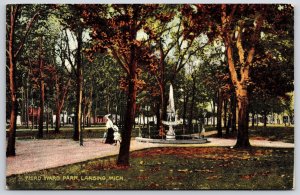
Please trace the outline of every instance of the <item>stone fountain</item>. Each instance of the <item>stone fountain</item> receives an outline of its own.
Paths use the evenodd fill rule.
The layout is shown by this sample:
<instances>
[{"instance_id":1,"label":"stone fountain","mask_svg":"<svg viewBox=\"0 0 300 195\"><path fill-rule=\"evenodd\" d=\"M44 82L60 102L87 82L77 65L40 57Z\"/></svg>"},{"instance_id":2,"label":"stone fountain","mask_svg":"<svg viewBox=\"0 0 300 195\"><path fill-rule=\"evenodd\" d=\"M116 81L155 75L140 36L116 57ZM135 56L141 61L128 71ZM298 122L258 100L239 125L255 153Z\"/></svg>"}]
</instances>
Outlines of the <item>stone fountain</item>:
<instances>
[{"instance_id":1,"label":"stone fountain","mask_svg":"<svg viewBox=\"0 0 300 195\"><path fill-rule=\"evenodd\" d=\"M178 125L180 123L177 120L176 112L175 110L174 97L172 84L171 83L169 93L169 97L167 109L167 121L162 121L163 124L167 126L168 126L168 130L166 134L166 140L175 140L176 135L174 130L173 127L174 126Z\"/></svg>"},{"instance_id":2,"label":"stone fountain","mask_svg":"<svg viewBox=\"0 0 300 195\"><path fill-rule=\"evenodd\" d=\"M177 118L174 101L173 87L174 86L170 85L169 98L166 113L167 111L167 120L161 122L165 125L169 127L168 128L166 135L166 139L159 139L145 138L140 136L135 139L139 142L153 143L168 144L201 144L206 143L208 142L206 138L200 136L200 132L199 131L199 136L193 135L185 135L177 136L177 140L176 138L175 129L174 131L173 127L181 123L177 120ZM185 139L178 139L178 137L183 138ZM202 132L205 129L203 128Z\"/></svg>"}]
</instances>

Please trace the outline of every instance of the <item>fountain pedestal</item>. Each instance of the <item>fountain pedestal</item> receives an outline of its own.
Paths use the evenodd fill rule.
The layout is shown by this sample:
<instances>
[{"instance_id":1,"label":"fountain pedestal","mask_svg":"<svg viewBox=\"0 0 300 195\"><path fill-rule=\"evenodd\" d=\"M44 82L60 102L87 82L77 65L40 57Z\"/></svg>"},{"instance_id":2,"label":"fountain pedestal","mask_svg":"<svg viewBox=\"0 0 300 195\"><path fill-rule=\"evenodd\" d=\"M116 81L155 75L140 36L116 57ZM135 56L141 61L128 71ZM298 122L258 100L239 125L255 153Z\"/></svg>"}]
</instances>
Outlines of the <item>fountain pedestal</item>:
<instances>
[{"instance_id":1,"label":"fountain pedestal","mask_svg":"<svg viewBox=\"0 0 300 195\"><path fill-rule=\"evenodd\" d=\"M175 140L176 135L174 130L173 127L174 125L175 127L178 123L176 120L174 121L162 121L163 124L169 127L169 128L166 134L166 140Z\"/></svg>"},{"instance_id":2,"label":"fountain pedestal","mask_svg":"<svg viewBox=\"0 0 300 195\"><path fill-rule=\"evenodd\" d=\"M169 125L169 129L166 135L166 140L175 140L175 136L176 138L175 133L173 129L173 126L171 125Z\"/></svg>"}]
</instances>

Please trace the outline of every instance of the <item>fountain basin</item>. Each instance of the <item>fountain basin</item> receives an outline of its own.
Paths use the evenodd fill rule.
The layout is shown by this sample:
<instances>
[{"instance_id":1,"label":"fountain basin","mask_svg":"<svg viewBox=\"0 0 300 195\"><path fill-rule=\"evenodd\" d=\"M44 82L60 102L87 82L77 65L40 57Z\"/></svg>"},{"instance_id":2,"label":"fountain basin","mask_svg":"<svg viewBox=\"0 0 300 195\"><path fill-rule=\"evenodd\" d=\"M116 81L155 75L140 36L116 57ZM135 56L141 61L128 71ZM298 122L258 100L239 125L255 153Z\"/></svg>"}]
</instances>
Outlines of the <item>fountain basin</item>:
<instances>
[{"instance_id":1,"label":"fountain basin","mask_svg":"<svg viewBox=\"0 0 300 195\"><path fill-rule=\"evenodd\" d=\"M166 140L175 140L176 138L176 136L174 135L166 135Z\"/></svg>"},{"instance_id":2,"label":"fountain basin","mask_svg":"<svg viewBox=\"0 0 300 195\"><path fill-rule=\"evenodd\" d=\"M179 136L176 136L176 139L157 139L148 138L136 137L136 141L140 142L149 143L169 144L202 144L210 142L205 138L200 138L195 136L185 137L181 136L180 135L181 139L178 139ZM185 138L187 139L184 139Z\"/></svg>"},{"instance_id":3,"label":"fountain basin","mask_svg":"<svg viewBox=\"0 0 300 195\"><path fill-rule=\"evenodd\" d=\"M162 121L162 124L169 126L175 126L179 124L179 122L177 121Z\"/></svg>"}]
</instances>

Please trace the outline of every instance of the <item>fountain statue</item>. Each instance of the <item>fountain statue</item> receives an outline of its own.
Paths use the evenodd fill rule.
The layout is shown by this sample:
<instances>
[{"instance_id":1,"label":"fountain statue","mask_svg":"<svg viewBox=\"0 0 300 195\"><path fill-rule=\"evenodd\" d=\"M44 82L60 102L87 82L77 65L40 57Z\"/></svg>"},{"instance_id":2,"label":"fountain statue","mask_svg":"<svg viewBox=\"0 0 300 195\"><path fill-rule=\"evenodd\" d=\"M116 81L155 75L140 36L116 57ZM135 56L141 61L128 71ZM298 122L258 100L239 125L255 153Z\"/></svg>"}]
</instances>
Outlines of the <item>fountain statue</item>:
<instances>
[{"instance_id":1,"label":"fountain statue","mask_svg":"<svg viewBox=\"0 0 300 195\"><path fill-rule=\"evenodd\" d=\"M167 121L162 121L163 124L169 127L168 132L166 134L166 140L175 140L175 132L173 128L173 126L178 125L179 123L177 120L176 112L175 110L174 97L172 84L170 85L169 98L167 108Z\"/></svg>"},{"instance_id":2,"label":"fountain statue","mask_svg":"<svg viewBox=\"0 0 300 195\"><path fill-rule=\"evenodd\" d=\"M199 135L181 135L177 136L177 140L176 138L175 129L174 131L173 127L181 123L180 122L177 118L178 118L175 108L174 100L173 87L174 86L170 85L169 98L166 113L167 111L167 117L165 121L163 119L162 124L168 126L168 129L166 135L166 139L156 139L141 137L143 136L136 137L136 140L140 142L154 143L167 144L201 144L206 143L208 142L206 138L204 138L204 129L201 124L199 128ZM201 127L202 127L202 131L200 132Z\"/></svg>"}]
</instances>

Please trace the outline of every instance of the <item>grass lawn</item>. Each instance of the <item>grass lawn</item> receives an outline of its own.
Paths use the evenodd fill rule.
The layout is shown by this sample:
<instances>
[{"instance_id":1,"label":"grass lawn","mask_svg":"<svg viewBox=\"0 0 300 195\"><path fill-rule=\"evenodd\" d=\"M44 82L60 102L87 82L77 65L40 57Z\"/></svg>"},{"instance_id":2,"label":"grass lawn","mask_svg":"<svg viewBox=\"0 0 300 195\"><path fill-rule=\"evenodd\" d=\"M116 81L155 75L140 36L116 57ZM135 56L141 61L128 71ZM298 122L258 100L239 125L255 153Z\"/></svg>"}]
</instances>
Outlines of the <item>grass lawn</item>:
<instances>
[{"instance_id":1,"label":"grass lawn","mask_svg":"<svg viewBox=\"0 0 300 195\"><path fill-rule=\"evenodd\" d=\"M272 141L281 141L289 143L294 143L294 126L278 126L280 125L274 126L269 125L265 128L262 126L249 127L249 135L251 139L266 139ZM60 133L56 134L52 129L47 133L45 130L43 139L72 139L73 135L73 129L70 125L69 127L62 127ZM96 126L90 127L86 127L83 131L83 138L102 138L104 133L106 130L104 124ZM16 132L17 139L36 139L37 135L37 130L33 131L29 129L18 129L17 134ZM223 138L231 138L236 139L236 134L232 132L229 136L225 134L225 129L223 129ZM132 137L136 137L139 136L139 129L137 126L132 132ZM216 127L206 126L206 132L216 131ZM182 129L179 125L176 130L176 135L182 134ZM148 137L148 130L145 126L142 132L146 133L145 137ZM208 137L216 137L216 133ZM187 134L194 132L185 132ZM151 132L154 134L156 132Z\"/></svg>"},{"instance_id":2,"label":"grass lawn","mask_svg":"<svg viewBox=\"0 0 300 195\"><path fill-rule=\"evenodd\" d=\"M250 131L249 129L250 139L251 137L255 138L259 137L267 139L271 141L281 141L289 143L294 143L294 127L292 126L282 126L270 125L265 128L263 126L253 127L249 127Z\"/></svg>"},{"instance_id":3,"label":"grass lawn","mask_svg":"<svg viewBox=\"0 0 300 195\"><path fill-rule=\"evenodd\" d=\"M65 126L60 128L60 132L59 133L55 133L53 128L49 128L48 132L44 129L43 139L72 139L74 131L72 126L68 125L70 126ZM90 127L85 127L83 130L83 137L86 138L102 138L104 134L107 131L104 123L103 125L99 125ZM17 139L22 139L20 140L29 139L37 139L37 135L38 133L37 129L27 129L23 127L18 127L16 134ZM132 137L137 137L138 135L138 128L137 128L132 131ZM8 135L8 130L7 132L7 137Z\"/></svg>"},{"instance_id":4,"label":"grass lawn","mask_svg":"<svg viewBox=\"0 0 300 195\"><path fill-rule=\"evenodd\" d=\"M134 152L131 153L131 167L117 167L115 164L115 156L92 160L84 162L56 168L7 177L7 185L9 189L165 189L252 189L256 190L267 189L273 189L288 190L293 188L293 179L294 149L288 149L252 148L251 150L239 149L241 150L220 147L204 148L165 147L161 148L148 149Z\"/></svg>"},{"instance_id":5,"label":"grass lawn","mask_svg":"<svg viewBox=\"0 0 300 195\"><path fill-rule=\"evenodd\" d=\"M294 127L292 126L285 126L273 125L269 125L265 128L262 126L249 127L249 135L250 139L262 139L272 141L280 141L288 143L294 143ZM236 133L231 133L228 135L225 134L225 130L223 127L223 138L230 138L235 139L236 137ZM216 131L216 128L209 127L207 131ZM217 134L214 134L209 137L217 137Z\"/></svg>"}]
</instances>

